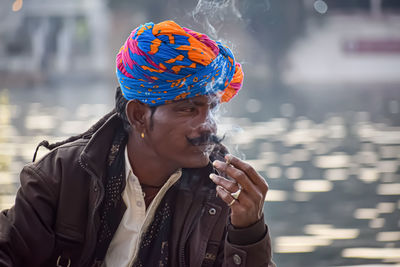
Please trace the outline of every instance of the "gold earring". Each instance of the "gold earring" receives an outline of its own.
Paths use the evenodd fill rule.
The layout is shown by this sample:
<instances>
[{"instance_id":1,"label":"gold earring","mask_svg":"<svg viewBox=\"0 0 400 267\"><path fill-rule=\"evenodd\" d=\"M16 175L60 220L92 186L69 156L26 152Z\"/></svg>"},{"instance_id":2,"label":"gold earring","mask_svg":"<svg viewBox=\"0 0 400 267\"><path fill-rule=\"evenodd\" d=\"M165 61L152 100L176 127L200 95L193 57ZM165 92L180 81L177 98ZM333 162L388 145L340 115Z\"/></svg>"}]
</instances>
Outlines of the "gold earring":
<instances>
[{"instance_id":1,"label":"gold earring","mask_svg":"<svg viewBox=\"0 0 400 267\"><path fill-rule=\"evenodd\" d=\"M144 136L144 132L141 133L141 137L143 140Z\"/></svg>"}]
</instances>

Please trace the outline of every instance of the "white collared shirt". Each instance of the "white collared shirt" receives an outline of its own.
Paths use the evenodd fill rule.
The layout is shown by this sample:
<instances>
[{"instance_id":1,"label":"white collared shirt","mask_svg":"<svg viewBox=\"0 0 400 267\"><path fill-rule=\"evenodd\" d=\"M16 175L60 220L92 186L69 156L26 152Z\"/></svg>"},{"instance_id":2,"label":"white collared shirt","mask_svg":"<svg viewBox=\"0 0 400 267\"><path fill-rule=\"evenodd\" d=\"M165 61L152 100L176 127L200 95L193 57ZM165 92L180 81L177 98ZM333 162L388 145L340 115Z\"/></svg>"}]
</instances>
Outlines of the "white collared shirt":
<instances>
[{"instance_id":1,"label":"white collared shirt","mask_svg":"<svg viewBox=\"0 0 400 267\"><path fill-rule=\"evenodd\" d=\"M162 187L147 209L146 209L142 189L139 181L132 171L127 151L127 147L125 147L125 161L126 185L122 195L123 200L127 208L107 250L103 266L112 267L118 267L131 266L137 255L140 242L140 238L152 221L156 210L162 199L169 188L180 178L182 173L180 169L171 175L167 181Z\"/></svg>"}]
</instances>

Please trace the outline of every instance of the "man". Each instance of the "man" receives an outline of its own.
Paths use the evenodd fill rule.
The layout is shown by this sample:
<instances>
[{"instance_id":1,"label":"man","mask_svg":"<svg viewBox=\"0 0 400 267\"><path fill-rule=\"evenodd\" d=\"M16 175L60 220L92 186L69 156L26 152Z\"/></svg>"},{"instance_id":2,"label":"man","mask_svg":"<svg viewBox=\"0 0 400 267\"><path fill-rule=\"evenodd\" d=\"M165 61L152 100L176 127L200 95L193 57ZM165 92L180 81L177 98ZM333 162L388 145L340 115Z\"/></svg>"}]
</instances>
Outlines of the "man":
<instances>
[{"instance_id":1,"label":"man","mask_svg":"<svg viewBox=\"0 0 400 267\"><path fill-rule=\"evenodd\" d=\"M270 237L263 216L263 205L268 186L264 179L248 164L228 154L215 135L217 129L211 113L219 103L229 101L241 87L243 76L240 64L235 63L233 55L228 48L204 35L181 27L171 20L157 24L149 23L140 26L132 32L117 56L117 75L120 85L116 94L116 109L107 115L86 132L57 144L40 143L53 150L36 163L28 164L21 173L21 187L17 194L15 206L0 214L0 266L253 266L272 266Z\"/></svg>"}]
</instances>

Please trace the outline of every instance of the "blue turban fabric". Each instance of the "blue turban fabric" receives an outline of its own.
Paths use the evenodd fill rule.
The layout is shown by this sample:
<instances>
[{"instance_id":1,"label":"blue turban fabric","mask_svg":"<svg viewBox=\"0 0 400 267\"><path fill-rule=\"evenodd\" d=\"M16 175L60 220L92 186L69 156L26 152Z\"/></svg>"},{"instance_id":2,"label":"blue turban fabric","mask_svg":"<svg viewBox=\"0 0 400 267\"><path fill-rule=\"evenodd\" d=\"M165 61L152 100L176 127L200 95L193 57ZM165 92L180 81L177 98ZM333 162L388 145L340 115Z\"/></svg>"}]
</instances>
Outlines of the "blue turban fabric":
<instances>
[{"instance_id":1,"label":"blue turban fabric","mask_svg":"<svg viewBox=\"0 0 400 267\"><path fill-rule=\"evenodd\" d=\"M233 54L230 49L218 42L213 41L205 35L182 27L172 21L166 21L158 24L148 23L140 26L133 31L119 51L116 61L117 65L117 77L124 97L129 100L136 99L151 106L156 106L178 100L200 95L213 94L218 94L222 97L222 101L227 101L235 95L242 85L243 73L240 64L236 63Z\"/></svg>"}]
</instances>

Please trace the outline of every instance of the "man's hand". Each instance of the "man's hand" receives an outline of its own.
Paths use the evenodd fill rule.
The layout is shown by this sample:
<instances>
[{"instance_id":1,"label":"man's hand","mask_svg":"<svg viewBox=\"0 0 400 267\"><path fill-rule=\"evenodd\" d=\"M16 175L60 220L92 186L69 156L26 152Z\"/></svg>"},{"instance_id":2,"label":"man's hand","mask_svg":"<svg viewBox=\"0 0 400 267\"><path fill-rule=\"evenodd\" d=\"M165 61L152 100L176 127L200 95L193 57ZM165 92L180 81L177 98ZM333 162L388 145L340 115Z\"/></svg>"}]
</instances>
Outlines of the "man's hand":
<instances>
[{"instance_id":1,"label":"man's hand","mask_svg":"<svg viewBox=\"0 0 400 267\"><path fill-rule=\"evenodd\" d=\"M215 174L211 174L210 177L217 186L216 188L218 196L231 207L231 222L234 227L243 228L250 226L260 220L262 216L264 200L268 190L268 185L264 178L256 172L254 168L247 163L229 154L225 156L226 162L219 161L217 160L213 162L214 167L219 171L225 173L234 180L232 181ZM239 195L236 200L231 194L236 192L241 189Z\"/></svg>"}]
</instances>

